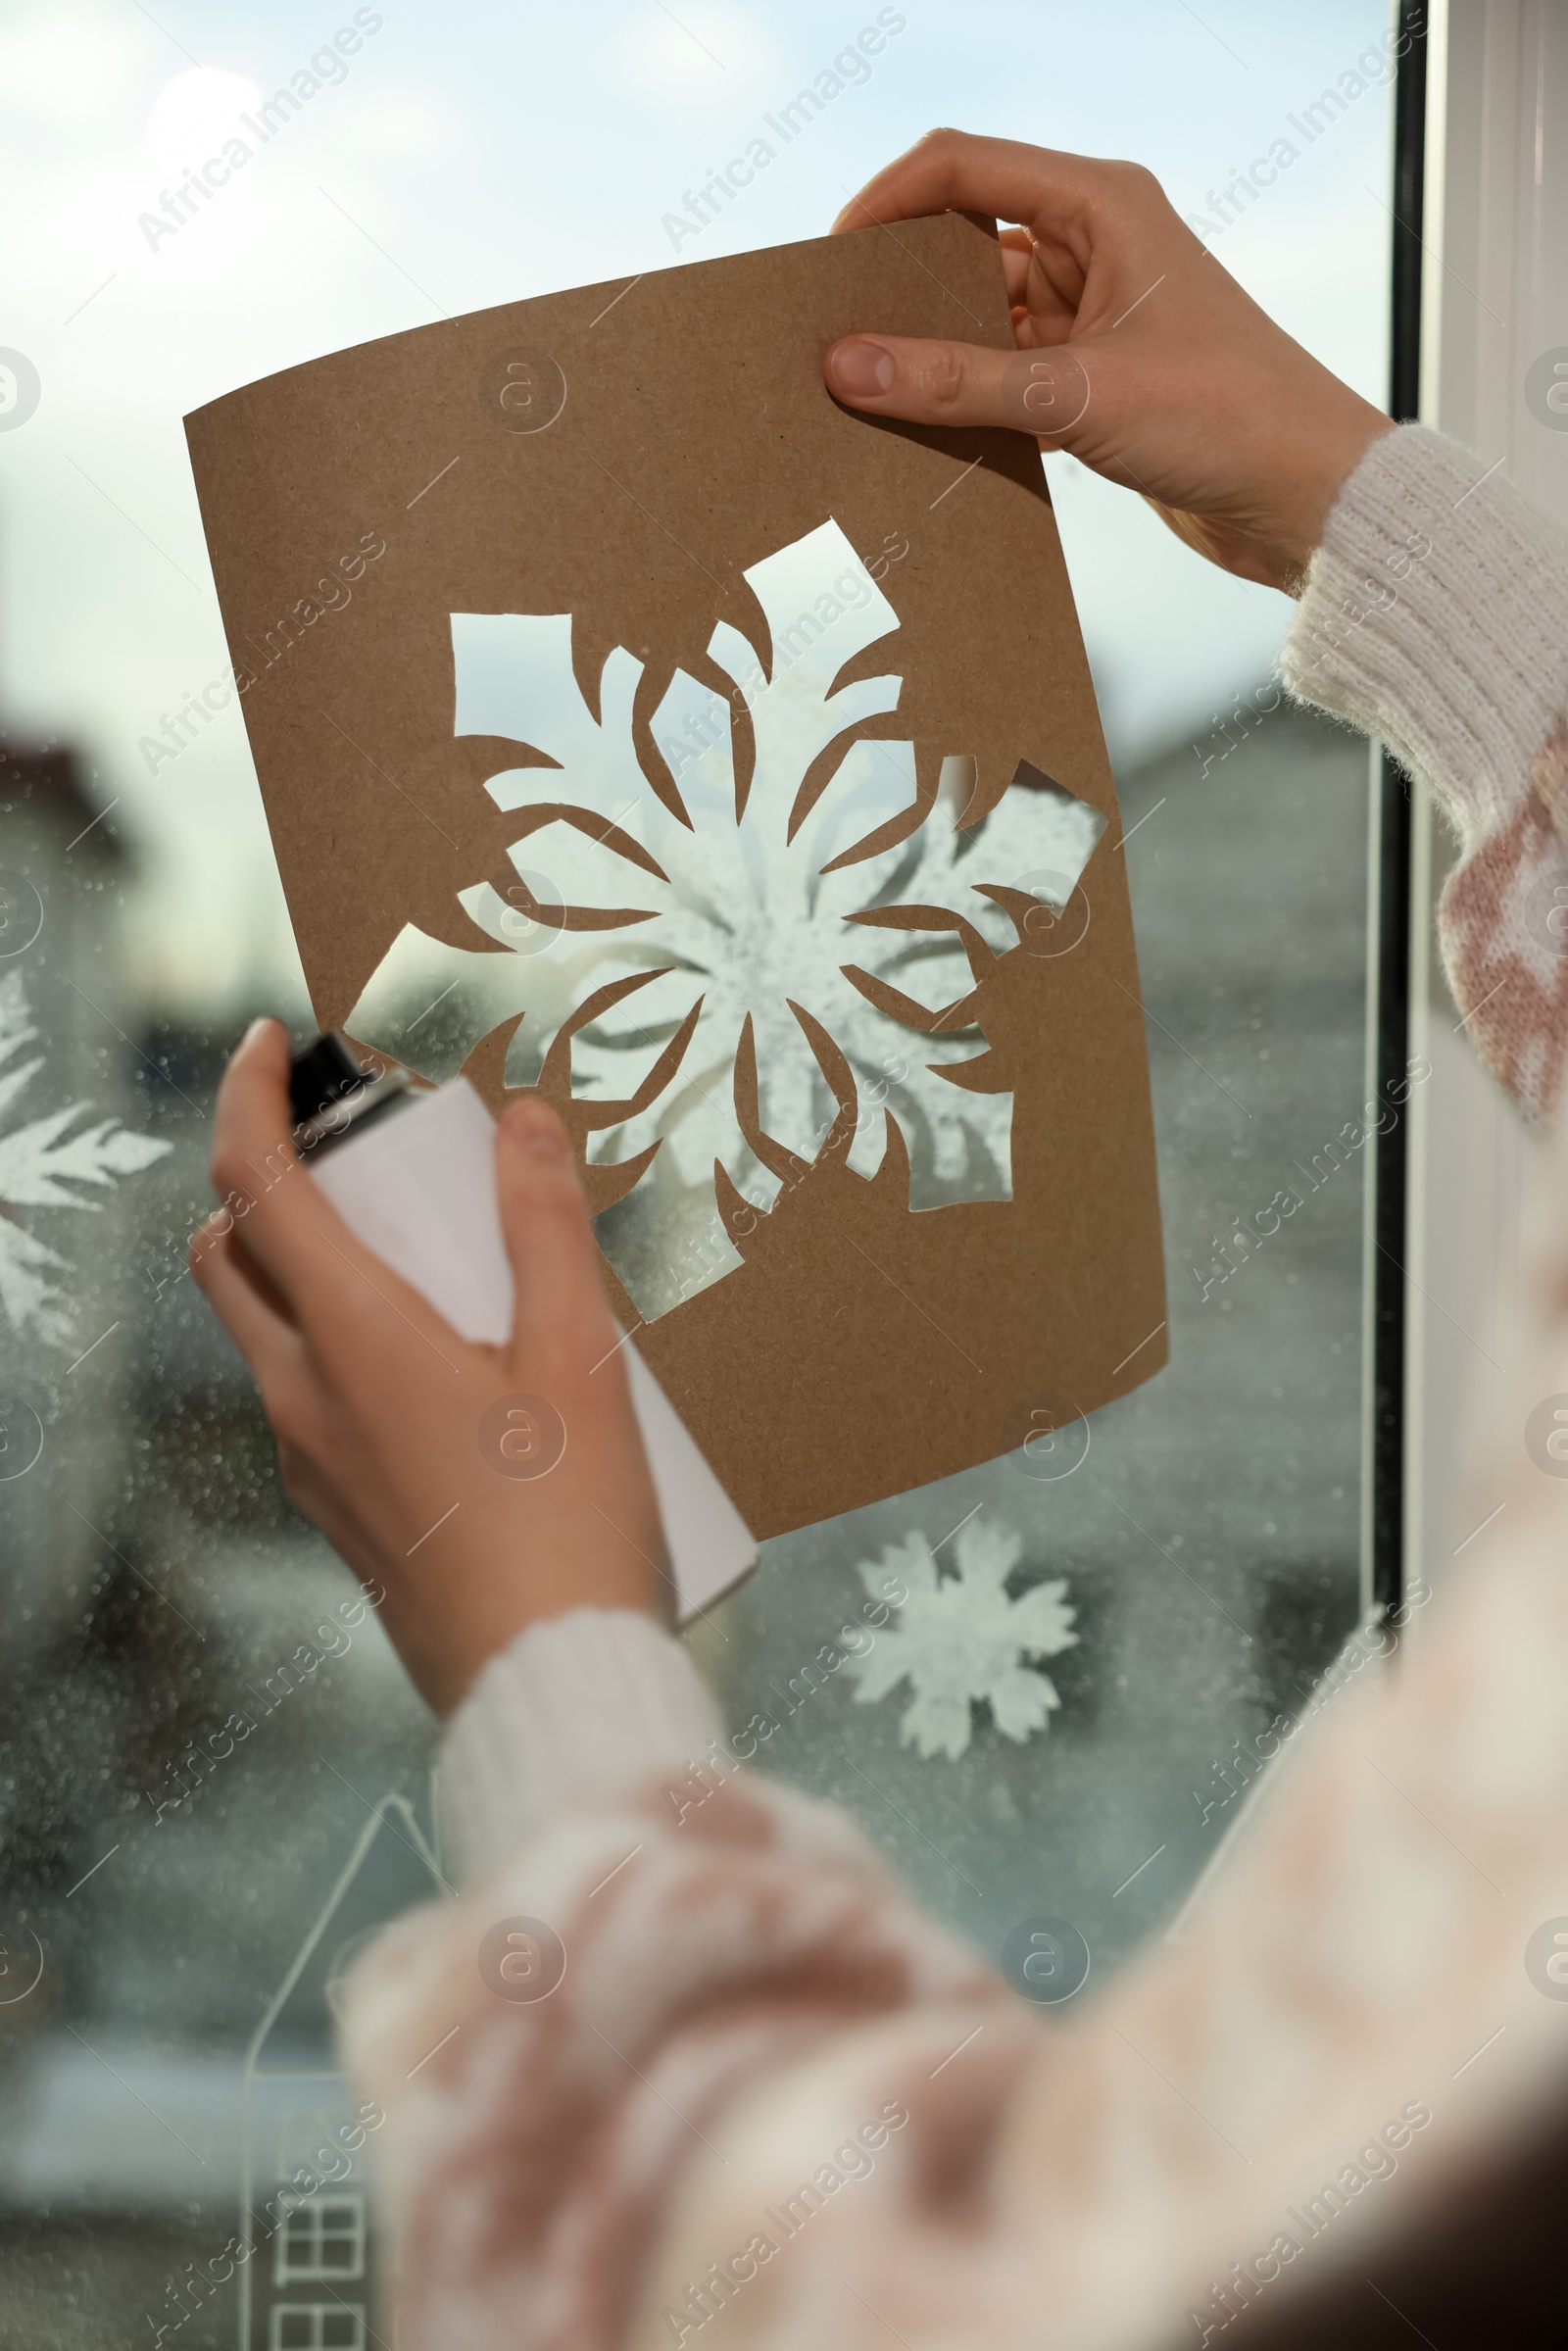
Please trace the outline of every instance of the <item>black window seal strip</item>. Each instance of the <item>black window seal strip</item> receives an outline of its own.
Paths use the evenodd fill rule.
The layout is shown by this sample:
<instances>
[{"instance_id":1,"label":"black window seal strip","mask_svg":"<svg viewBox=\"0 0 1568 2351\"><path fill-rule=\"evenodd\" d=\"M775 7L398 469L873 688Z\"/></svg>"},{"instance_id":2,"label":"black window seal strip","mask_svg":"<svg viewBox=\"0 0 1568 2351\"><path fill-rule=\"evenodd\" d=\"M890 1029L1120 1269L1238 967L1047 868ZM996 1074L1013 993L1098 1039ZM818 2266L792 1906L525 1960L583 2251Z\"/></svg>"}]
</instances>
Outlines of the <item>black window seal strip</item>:
<instances>
[{"instance_id":1,"label":"black window seal strip","mask_svg":"<svg viewBox=\"0 0 1568 2351\"><path fill-rule=\"evenodd\" d=\"M1385 1613L1398 1605L1404 1590L1405 1429L1409 1388L1406 1348L1408 1118L1402 1114L1376 1138L1373 1183L1373 1297L1371 1361L1371 1600ZM1392 232L1389 412L1400 423L1417 419L1420 400L1423 233L1427 109L1427 25L1424 0L1399 0L1396 15ZM1378 767L1379 810L1376 896L1374 1062L1380 1100L1404 1081L1409 1051L1412 813L1410 779L1385 750Z\"/></svg>"}]
</instances>

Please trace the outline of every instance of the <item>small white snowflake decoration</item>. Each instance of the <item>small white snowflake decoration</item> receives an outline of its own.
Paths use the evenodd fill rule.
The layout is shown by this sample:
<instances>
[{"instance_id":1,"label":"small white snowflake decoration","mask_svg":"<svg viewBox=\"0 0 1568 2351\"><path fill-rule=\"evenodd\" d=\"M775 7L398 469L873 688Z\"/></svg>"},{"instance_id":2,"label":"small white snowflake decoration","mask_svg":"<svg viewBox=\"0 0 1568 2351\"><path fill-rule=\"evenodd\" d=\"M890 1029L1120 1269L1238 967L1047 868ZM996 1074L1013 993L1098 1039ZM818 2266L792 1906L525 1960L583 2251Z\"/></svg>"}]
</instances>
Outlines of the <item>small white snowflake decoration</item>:
<instances>
[{"instance_id":1,"label":"small white snowflake decoration","mask_svg":"<svg viewBox=\"0 0 1568 2351\"><path fill-rule=\"evenodd\" d=\"M74 1324L59 1276L70 1271L70 1262L19 1222L14 1211L24 1208L96 1209L101 1203L84 1197L71 1185L112 1186L119 1177L143 1169L169 1151L171 1145L132 1133L111 1118L68 1134L88 1107L79 1102L0 1133L0 1304L16 1333L33 1332L46 1342L65 1347L74 1339ZM0 977L0 1122L44 1062L42 1053L8 1068L4 1067L37 1037L20 972Z\"/></svg>"},{"instance_id":2,"label":"small white snowflake decoration","mask_svg":"<svg viewBox=\"0 0 1568 2351\"><path fill-rule=\"evenodd\" d=\"M1047 1726L1060 1699L1050 1678L1024 1661L1048 1658L1077 1643L1074 1608L1065 1601L1065 1578L1035 1585L1014 1599L1004 1587L1023 1550L1020 1536L976 1515L956 1535L954 1571L943 1574L923 1536L913 1535L858 1569L869 1592L882 1598L891 1576L903 1582L909 1595L869 1651L846 1661L861 1703L879 1700L907 1679L913 1696L901 1721L900 1739L927 1759L941 1752L956 1760L971 1744L974 1701L985 1700L999 1731L1019 1744Z\"/></svg>"}]
</instances>

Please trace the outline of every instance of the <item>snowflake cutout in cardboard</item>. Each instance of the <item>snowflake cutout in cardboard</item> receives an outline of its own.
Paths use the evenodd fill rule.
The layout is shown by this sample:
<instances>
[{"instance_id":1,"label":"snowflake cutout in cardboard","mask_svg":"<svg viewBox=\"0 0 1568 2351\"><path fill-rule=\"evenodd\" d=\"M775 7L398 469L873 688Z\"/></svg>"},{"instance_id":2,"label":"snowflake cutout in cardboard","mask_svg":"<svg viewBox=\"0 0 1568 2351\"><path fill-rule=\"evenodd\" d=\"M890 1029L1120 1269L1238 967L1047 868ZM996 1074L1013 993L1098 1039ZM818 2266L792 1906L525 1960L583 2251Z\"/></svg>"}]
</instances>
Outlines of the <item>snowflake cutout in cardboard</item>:
<instances>
[{"instance_id":1,"label":"snowflake cutout in cardboard","mask_svg":"<svg viewBox=\"0 0 1568 2351\"><path fill-rule=\"evenodd\" d=\"M111 1118L68 1134L89 1105L78 1102L0 1133L0 1305L18 1335L31 1331L46 1342L65 1347L74 1338L74 1324L59 1276L70 1271L70 1262L19 1222L14 1212L23 1208L96 1210L102 1203L84 1197L71 1185L112 1186L118 1178L141 1170L165 1154L172 1146L130 1132ZM44 1063L42 1053L9 1069L4 1066L37 1038L20 972L0 978L0 1121Z\"/></svg>"},{"instance_id":2,"label":"snowflake cutout in cardboard","mask_svg":"<svg viewBox=\"0 0 1568 2351\"><path fill-rule=\"evenodd\" d=\"M606 658L593 710L573 668L571 614L453 613L457 735L506 738L538 756L490 777L485 788L502 811L564 808L513 846L513 905L488 881L458 893L466 915L512 960L444 946L408 925L348 1018L351 1033L436 1077L450 1073L419 1034L425 1004L469 1047L521 1008L504 1070L512 1086L568 1073L573 1100L593 1106L590 1164L624 1172L606 1218L599 1239L647 1320L741 1264L715 1207L724 1179L765 1212L782 1179L752 1148L756 1132L809 1164L832 1132L854 1172L869 1179L883 1163L893 1118L910 1161L910 1208L1011 1196L1011 1092L1001 1087L969 999L999 955L1017 944L1038 905L1064 906L1103 830L1103 815L1047 779L1012 789L980 824L961 826L973 762L947 757L937 800L917 828L915 744L854 731L898 707L903 679L887 673L836 684L848 663L900 626L896 612L831 519L745 571L768 626L763 652L726 620L714 627L708 656L734 684L729 700L677 668L651 718L652 735L676 783L680 813L648 783L634 747L633 707L644 665L622 646ZM730 704L746 709L755 749L749 784L739 785ZM659 1200L702 1203L701 1225L675 1205L651 1240L647 1210ZM851 738L826 779L808 771L847 734ZM865 843L903 819L905 836L867 856ZM585 911L603 928L574 929L568 915Z\"/></svg>"},{"instance_id":3,"label":"snowflake cutout in cardboard","mask_svg":"<svg viewBox=\"0 0 1568 2351\"><path fill-rule=\"evenodd\" d=\"M964 1524L954 1541L955 1570L943 1573L923 1537L917 1533L858 1569L868 1592L880 1597L891 1575L903 1580L909 1596L872 1649L846 1660L860 1702L875 1702L907 1679L913 1696L901 1719L900 1739L927 1759L941 1752L956 1761L972 1742L974 1702L985 1701L999 1731L1019 1744L1043 1729L1061 1701L1052 1681L1024 1660L1049 1658L1078 1642L1065 1578L1050 1580L1011 1597L1004 1587L1024 1548L1018 1534L976 1516Z\"/></svg>"}]
</instances>

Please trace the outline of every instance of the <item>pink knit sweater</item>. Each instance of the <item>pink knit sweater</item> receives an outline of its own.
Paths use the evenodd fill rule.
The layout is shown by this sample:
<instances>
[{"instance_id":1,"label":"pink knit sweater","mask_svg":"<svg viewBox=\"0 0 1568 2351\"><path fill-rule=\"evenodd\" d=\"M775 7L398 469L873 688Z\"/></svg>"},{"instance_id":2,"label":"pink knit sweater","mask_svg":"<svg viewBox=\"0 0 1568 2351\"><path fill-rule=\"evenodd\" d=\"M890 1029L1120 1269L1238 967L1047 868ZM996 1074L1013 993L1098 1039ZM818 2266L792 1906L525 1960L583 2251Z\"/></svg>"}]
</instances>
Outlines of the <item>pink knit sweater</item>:
<instances>
[{"instance_id":1,"label":"pink knit sweater","mask_svg":"<svg viewBox=\"0 0 1568 2351\"><path fill-rule=\"evenodd\" d=\"M1289 2298L1416 2217L1538 2102L1562 2095L1568 2015L1525 1971L1527 1939L1568 1910L1567 1485L1538 1470L1519 1441L1529 1411L1568 1386L1568 1161L1558 1164L1501 1444L1475 1499L1492 1517L1434 1606L1356 1649L1342 1691L1286 1739L1243 1838L1187 1933L1051 2017L1028 2006L920 1908L842 1813L747 1774L683 1648L641 1617L587 1610L529 1630L488 1666L447 1735L442 1801L462 1893L402 1923L359 1966L347 2011L350 2064L389 2117L379 2140L406 2351L636 2350L700 2342L737 2351L1004 2351L1010 2344L1119 2347L1215 2339L1245 2304ZM1380 735L1435 789L1464 851L1444 902L1445 952L1481 1052L1531 1113L1545 1115L1561 1082L1568 944L1552 925L1568 780L1568 547L1467 453L1417 427L1376 442L1331 515L1285 656L1294 691Z\"/></svg>"}]
</instances>

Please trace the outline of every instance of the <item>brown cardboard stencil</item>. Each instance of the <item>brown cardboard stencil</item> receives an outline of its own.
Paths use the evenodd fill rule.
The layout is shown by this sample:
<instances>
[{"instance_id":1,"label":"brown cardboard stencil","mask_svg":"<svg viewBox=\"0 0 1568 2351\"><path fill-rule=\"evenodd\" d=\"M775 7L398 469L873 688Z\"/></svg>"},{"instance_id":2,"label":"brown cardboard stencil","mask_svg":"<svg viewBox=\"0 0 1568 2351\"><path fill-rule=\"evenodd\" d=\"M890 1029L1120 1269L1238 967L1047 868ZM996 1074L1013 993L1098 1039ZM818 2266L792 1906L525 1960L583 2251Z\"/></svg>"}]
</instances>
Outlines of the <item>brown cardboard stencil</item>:
<instances>
[{"instance_id":1,"label":"brown cardboard stencil","mask_svg":"<svg viewBox=\"0 0 1568 2351\"><path fill-rule=\"evenodd\" d=\"M1159 1367L1165 1307L1146 1057L1114 791L1038 456L1020 435L874 423L838 408L819 376L827 343L857 327L1011 345L1000 254L988 226L952 215L557 295L388 338L251 385L187 419L193 465L250 739L317 1016L435 1078L465 1066L494 1107L521 1084L556 1101L578 1142L618 1311L755 1532L765 1538L1017 1448L1031 1475L1049 1474L1080 1417Z\"/></svg>"}]
</instances>

